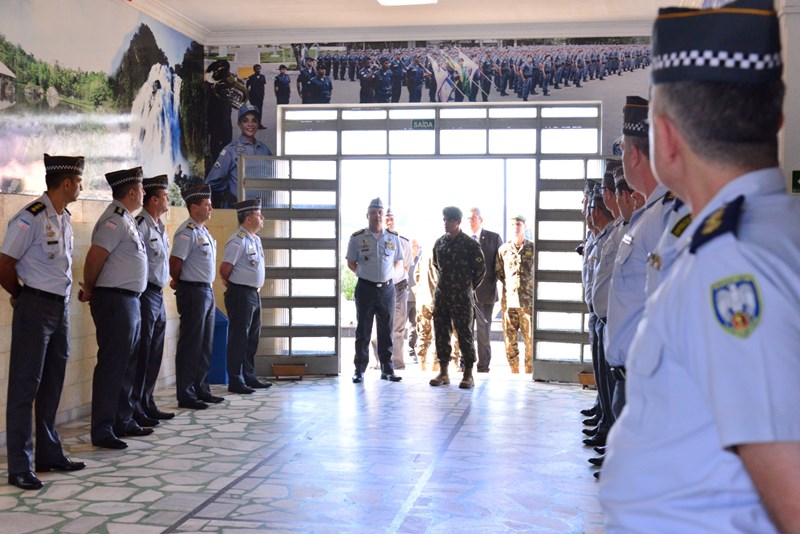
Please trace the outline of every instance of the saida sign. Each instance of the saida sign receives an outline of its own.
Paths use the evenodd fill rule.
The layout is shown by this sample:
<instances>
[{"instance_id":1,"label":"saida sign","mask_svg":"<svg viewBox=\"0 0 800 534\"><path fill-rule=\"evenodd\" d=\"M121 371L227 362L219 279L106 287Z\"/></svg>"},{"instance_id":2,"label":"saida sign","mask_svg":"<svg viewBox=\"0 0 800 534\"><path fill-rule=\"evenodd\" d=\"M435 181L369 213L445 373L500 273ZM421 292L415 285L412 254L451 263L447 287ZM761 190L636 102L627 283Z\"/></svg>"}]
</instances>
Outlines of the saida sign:
<instances>
[{"instance_id":1,"label":"saida sign","mask_svg":"<svg viewBox=\"0 0 800 534\"><path fill-rule=\"evenodd\" d=\"M435 129L435 119L413 119L411 125L413 130L431 130Z\"/></svg>"}]
</instances>

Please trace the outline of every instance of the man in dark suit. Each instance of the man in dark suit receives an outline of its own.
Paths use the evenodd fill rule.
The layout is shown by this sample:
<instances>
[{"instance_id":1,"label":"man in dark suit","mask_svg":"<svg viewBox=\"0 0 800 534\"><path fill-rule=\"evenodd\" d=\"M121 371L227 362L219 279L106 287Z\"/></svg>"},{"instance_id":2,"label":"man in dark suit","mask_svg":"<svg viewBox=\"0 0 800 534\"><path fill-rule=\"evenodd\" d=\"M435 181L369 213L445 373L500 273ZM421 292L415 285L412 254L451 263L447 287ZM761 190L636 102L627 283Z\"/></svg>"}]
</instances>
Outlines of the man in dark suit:
<instances>
[{"instance_id":1,"label":"man in dark suit","mask_svg":"<svg viewBox=\"0 0 800 534\"><path fill-rule=\"evenodd\" d=\"M486 262L486 274L481 283L476 289L476 304L482 313L483 317L476 314L477 346L478 351L477 372L482 373L488 372L491 358L490 335L494 306L498 299L495 271L497 255L498 250L503 243L502 239L499 234L482 229L483 220L479 208L473 207L470 211L469 223L470 227L470 237L479 242Z\"/></svg>"}]
</instances>

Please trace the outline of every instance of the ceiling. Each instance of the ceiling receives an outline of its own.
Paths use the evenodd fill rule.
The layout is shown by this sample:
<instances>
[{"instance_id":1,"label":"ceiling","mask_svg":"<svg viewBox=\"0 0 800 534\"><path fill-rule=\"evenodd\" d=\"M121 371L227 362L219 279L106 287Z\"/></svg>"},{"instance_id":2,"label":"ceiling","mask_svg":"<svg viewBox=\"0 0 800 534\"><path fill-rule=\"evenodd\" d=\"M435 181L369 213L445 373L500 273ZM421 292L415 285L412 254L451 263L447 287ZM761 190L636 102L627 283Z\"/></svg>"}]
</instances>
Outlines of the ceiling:
<instances>
[{"instance_id":1,"label":"ceiling","mask_svg":"<svg viewBox=\"0 0 800 534\"><path fill-rule=\"evenodd\" d=\"M672 5L697 5L702 1L682 0L441 0L435 5L384 7L375 0L194 0L120 0L205 45L266 44L293 42L382 41L467 39L642 36L649 36L657 8Z\"/></svg>"}]
</instances>

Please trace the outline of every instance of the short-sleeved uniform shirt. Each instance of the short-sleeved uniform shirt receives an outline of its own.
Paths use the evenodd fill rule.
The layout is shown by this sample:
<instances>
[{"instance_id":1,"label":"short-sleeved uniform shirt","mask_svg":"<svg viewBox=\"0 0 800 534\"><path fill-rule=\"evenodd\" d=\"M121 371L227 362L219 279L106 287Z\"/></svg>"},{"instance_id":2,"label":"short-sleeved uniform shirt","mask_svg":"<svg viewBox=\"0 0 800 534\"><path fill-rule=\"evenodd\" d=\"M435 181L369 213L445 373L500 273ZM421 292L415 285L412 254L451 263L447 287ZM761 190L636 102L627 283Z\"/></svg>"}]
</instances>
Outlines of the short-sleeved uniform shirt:
<instances>
[{"instance_id":1,"label":"short-sleeved uniform shirt","mask_svg":"<svg viewBox=\"0 0 800 534\"><path fill-rule=\"evenodd\" d=\"M691 222L692 218L688 206L676 198L671 198L669 202L666 224L666 230L662 235L655 249L648 259L646 282L646 292L648 296L652 294L664 278L667 272L663 263L663 256L672 254L669 250L673 248Z\"/></svg>"},{"instance_id":2,"label":"short-sleeved uniform shirt","mask_svg":"<svg viewBox=\"0 0 800 534\"><path fill-rule=\"evenodd\" d=\"M147 282L162 288L167 284L169 276L169 266L168 261L170 244L168 235L166 231L164 223L159 219L157 222L145 209L140 214L136 216L137 227L142 237L147 255L148 261L148 271Z\"/></svg>"},{"instance_id":3,"label":"short-sleeved uniform shirt","mask_svg":"<svg viewBox=\"0 0 800 534\"><path fill-rule=\"evenodd\" d=\"M264 256L261 239L258 235L252 235L242 226L227 240L224 250L223 261L234 265L228 280L233 283L259 289L263 286L265 278Z\"/></svg>"},{"instance_id":4,"label":"short-sleeved uniform shirt","mask_svg":"<svg viewBox=\"0 0 800 534\"><path fill-rule=\"evenodd\" d=\"M609 294L616 254L627 225L623 219L618 219L606 228L593 270L594 274L593 280L592 299L594 309L598 317L605 319L608 314Z\"/></svg>"},{"instance_id":5,"label":"short-sleeved uniform shirt","mask_svg":"<svg viewBox=\"0 0 800 534\"><path fill-rule=\"evenodd\" d=\"M367 227L352 234L349 241L346 256L346 260L356 262L356 276L375 283L385 282L393 279L393 273L395 262L404 260L402 247L399 235L396 233L384 228L377 237Z\"/></svg>"},{"instance_id":6,"label":"short-sleeved uniform shirt","mask_svg":"<svg viewBox=\"0 0 800 534\"><path fill-rule=\"evenodd\" d=\"M72 273L73 231L69 212L65 208L59 216L47 194L43 195L23 208L9 221L6 235L0 252L17 260L16 271L19 278L27 286L65 297L69 297L72 281Z\"/></svg>"},{"instance_id":7,"label":"short-sleeved uniform shirt","mask_svg":"<svg viewBox=\"0 0 800 534\"><path fill-rule=\"evenodd\" d=\"M230 191L233 195L238 195L238 158L243 155L248 156L256 155L265 156L273 155L267 145L257 140L254 144L249 142L246 137L240 135L239 139L233 141L224 147L206 178L206 183L215 191Z\"/></svg>"},{"instance_id":8,"label":"short-sleeved uniform shirt","mask_svg":"<svg viewBox=\"0 0 800 534\"><path fill-rule=\"evenodd\" d=\"M800 441L799 389L800 361L797 350L800 328L797 314L800 309L800 234L787 230L786 221L800 221L800 202L786 194L785 179L778 168L748 173L724 186L676 242L675 258L663 258L669 266L666 278L648 300L643 319L632 345L627 370L627 405L611 431L601 481L600 496L609 532L772 532L776 531L740 458L730 448L743 444ZM731 209L742 195L741 206Z\"/></svg>"},{"instance_id":9,"label":"short-sleeved uniform shirt","mask_svg":"<svg viewBox=\"0 0 800 534\"><path fill-rule=\"evenodd\" d=\"M143 292L146 287L148 270L148 262L145 247L133 216L119 201L114 199L97 221L92 234L92 245L100 247L109 253L95 284L96 287L120 288L139 293Z\"/></svg>"},{"instance_id":10,"label":"short-sleeved uniform shirt","mask_svg":"<svg viewBox=\"0 0 800 534\"><path fill-rule=\"evenodd\" d=\"M174 237L171 255L183 261L180 277L181 281L211 283L215 280L216 251L216 242L206 227L198 225L190 218L180 225Z\"/></svg>"}]
</instances>

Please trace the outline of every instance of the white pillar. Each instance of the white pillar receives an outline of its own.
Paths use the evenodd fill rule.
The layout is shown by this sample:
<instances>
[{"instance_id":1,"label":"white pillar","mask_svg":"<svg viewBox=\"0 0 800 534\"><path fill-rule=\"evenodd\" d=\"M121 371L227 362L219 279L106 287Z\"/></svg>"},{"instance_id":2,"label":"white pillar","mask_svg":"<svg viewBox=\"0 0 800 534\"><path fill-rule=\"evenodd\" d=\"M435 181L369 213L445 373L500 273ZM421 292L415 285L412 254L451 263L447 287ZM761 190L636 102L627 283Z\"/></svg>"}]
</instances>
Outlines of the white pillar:
<instances>
[{"instance_id":1,"label":"white pillar","mask_svg":"<svg viewBox=\"0 0 800 534\"><path fill-rule=\"evenodd\" d=\"M784 124L780 139L780 148L779 152L781 164L788 181L792 181L792 171L800 171L800 52L800 0L780 0L777 7L781 27L784 70L784 80L786 84L786 94L784 102Z\"/></svg>"}]
</instances>

